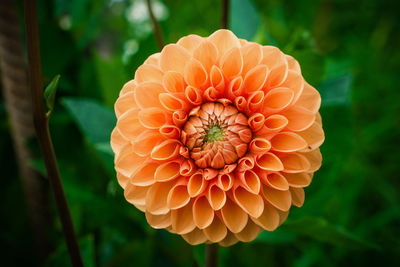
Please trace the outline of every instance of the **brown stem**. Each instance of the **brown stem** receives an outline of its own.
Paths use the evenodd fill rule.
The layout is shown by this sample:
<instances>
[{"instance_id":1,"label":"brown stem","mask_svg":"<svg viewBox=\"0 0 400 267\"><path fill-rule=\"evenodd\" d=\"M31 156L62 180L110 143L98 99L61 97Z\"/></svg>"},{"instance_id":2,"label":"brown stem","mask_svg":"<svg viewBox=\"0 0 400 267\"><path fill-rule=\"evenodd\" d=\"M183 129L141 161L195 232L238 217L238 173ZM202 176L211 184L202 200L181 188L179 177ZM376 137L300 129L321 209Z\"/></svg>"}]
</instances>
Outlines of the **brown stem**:
<instances>
[{"instance_id":1,"label":"brown stem","mask_svg":"<svg viewBox=\"0 0 400 267\"><path fill-rule=\"evenodd\" d=\"M206 250L205 267L217 267L218 265L218 244L207 244L206 246Z\"/></svg>"},{"instance_id":2,"label":"brown stem","mask_svg":"<svg viewBox=\"0 0 400 267\"><path fill-rule=\"evenodd\" d=\"M221 9L222 13L221 20L221 28L226 29L230 28L229 27L229 13L230 1L228 0L222 0L222 5Z\"/></svg>"},{"instance_id":3,"label":"brown stem","mask_svg":"<svg viewBox=\"0 0 400 267\"><path fill-rule=\"evenodd\" d=\"M28 215L33 233L33 237L38 258L42 261L48 256L52 249L47 230L50 226L52 221L49 210L49 190L47 181L36 171L29 164L33 157L26 144L29 140L34 139L35 133L32 115L32 110L31 99L28 86L28 80L20 28L20 24L14 0L0 0L0 64L3 94L10 122L10 129L18 167L27 207Z\"/></svg>"},{"instance_id":4,"label":"brown stem","mask_svg":"<svg viewBox=\"0 0 400 267\"><path fill-rule=\"evenodd\" d=\"M158 46L161 51L164 46L165 44L162 32L161 31L159 24L154 15L151 5L151 0L147 0L147 7L152 23L153 29L153 33L156 40Z\"/></svg>"},{"instance_id":5,"label":"brown stem","mask_svg":"<svg viewBox=\"0 0 400 267\"><path fill-rule=\"evenodd\" d=\"M30 85L32 101L34 125L40 148L50 184L60 218L65 239L70 256L71 262L73 266L83 266L83 264L70 213L66 199L52 143L48 125L48 121L45 110L42 83L42 78L40 58L40 53L38 27L36 0L25 0L24 5L25 23L29 73Z\"/></svg>"}]
</instances>

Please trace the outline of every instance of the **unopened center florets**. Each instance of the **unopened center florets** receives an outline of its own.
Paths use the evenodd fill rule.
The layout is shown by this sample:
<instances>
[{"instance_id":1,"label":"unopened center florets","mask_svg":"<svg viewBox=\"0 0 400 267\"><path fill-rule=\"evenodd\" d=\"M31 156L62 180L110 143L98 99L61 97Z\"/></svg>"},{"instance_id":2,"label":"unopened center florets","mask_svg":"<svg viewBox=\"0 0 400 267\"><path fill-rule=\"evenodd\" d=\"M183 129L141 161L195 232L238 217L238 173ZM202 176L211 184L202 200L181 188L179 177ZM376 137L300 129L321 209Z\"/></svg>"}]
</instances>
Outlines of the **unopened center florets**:
<instances>
[{"instance_id":1,"label":"unopened center florets","mask_svg":"<svg viewBox=\"0 0 400 267\"><path fill-rule=\"evenodd\" d=\"M227 105L217 102L212 103L207 103L195 108L190 112L190 116L183 128L183 142L189 150L190 157L194 160L196 165L201 168L211 167L217 169L223 168L226 165L234 163L240 158L246 154L248 147L248 143L251 141L252 133L248 126L248 121L246 116L238 111L233 105Z\"/></svg>"}]
</instances>

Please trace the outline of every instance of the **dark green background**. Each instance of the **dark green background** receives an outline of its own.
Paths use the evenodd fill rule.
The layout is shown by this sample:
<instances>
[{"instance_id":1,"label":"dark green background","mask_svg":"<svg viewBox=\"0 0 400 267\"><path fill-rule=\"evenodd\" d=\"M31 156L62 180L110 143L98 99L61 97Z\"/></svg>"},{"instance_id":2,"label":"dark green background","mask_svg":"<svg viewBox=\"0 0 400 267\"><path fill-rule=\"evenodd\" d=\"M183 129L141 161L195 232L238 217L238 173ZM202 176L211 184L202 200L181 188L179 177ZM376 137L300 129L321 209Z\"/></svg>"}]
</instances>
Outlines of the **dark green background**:
<instances>
[{"instance_id":1,"label":"dark green background","mask_svg":"<svg viewBox=\"0 0 400 267\"><path fill-rule=\"evenodd\" d=\"M274 232L264 232L254 241L220 249L220 266L395 266L400 264L400 151L400 82L399 1L370 0L269 1L233 0L231 7L231 29L240 37L275 46L292 55L300 62L305 79L320 91L322 98L321 111L326 139L321 149L324 158L322 167L306 190L306 201L302 208L293 208L286 223ZM163 230L154 230L147 225L143 214L124 200L122 189L118 186L113 169L113 158L108 144L110 132L115 122L112 107L123 84L133 78L135 70L150 55L158 51L148 19L140 21L127 19L128 9L142 1L136 0L115 1L87 0L48 0L39 2L39 22L43 72L45 85L57 74L61 75L55 110L51 119L51 130L66 192L86 266L190 266L203 265L204 246L191 247L178 236L170 234ZM0 184L0 256L1 265L37 265L35 251L27 218L25 203L15 163L4 100L0 98L0 117L1 177ZM220 20L220 2L208 0L163 0L164 14L161 24L167 43L176 42L180 37L192 33L207 36L219 28ZM55 219L49 230L55 250L46 263L49 266L70 266L62 236L59 221ZM30 163L43 172L43 164L39 158ZM56 218L55 207L52 203L52 213Z\"/></svg>"}]
</instances>

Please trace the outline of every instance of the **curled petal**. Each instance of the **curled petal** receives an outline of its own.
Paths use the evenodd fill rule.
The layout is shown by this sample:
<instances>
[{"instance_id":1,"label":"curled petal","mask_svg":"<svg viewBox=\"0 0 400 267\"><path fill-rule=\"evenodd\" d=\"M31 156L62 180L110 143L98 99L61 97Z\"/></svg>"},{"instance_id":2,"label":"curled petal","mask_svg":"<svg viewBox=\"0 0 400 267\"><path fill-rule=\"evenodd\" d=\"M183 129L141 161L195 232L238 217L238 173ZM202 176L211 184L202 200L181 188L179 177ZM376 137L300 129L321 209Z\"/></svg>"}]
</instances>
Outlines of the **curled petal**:
<instances>
[{"instance_id":1,"label":"curled petal","mask_svg":"<svg viewBox=\"0 0 400 267\"><path fill-rule=\"evenodd\" d=\"M283 191L274 189L266 185L263 185L262 190L263 195L266 200L272 205L278 209L283 211L287 211L290 209L291 203L291 194L289 190Z\"/></svg>"},{"instance_id":2,"label":"curled petal","mask_svg":"<svg viewBox=\"0 0 400 267\"><path fill-rule=\"evenodd\" d=\"M185 36L183 37L178 40L177 44L183 47L190 52L193 52L200 44L203 40L203 38L199 36L194 34L189 34L191 35Z\"/></svg>"},{"instance_id":3,"label":"curled petal","mask_svg":"<svg viewBox=\"0 0 400 267\"><path fill-rule=\"evenodd\" d=\"M246 156L241 158L240 158L238 162L238 169L241 171L249 170L253 169L255 164L254 162L254 158L250 156Z\"/></svg>"},{"instance_id":4,"label":"curled petal","mask_svg":"<svg viewBox=\"0 0 400 267\"><path fill-rule=\"evenodd\" d=\"M206 236L211 242L219 242L223 240L226 236L228 232L226 227L222 221L216 216L214 216L213 222L208 227L203 230L203 232Z\"/></svg>"},{"instance_id":5,"label":"curled petal","mask_svg":"<svg viewBox=\"0 0 400 267\"><path fill-rule=\"evenodd\" d=\"M299 188L308 186L311 182L312 179L310 174L306 173L284 173L284 175L288 183L291 187Z\"/></svg>"},{"instance_id":6,"label":"curled petal","mask_svg":"<svg viewBox=\"0 0 400 267\"><path fill-rule=\"evenodd\" d=\"M203 231L197 228L194 229L194 230L189 233L185 234L182 235L185 241L192 245L197 245L203 243L207 241L207 238Z\"/></svg>"},{"instance_id":7,"label":"curled petal","mask_svg":"<svg viewBox=\"0 0 400 267\"><path fill-rule=\"evenodd\" d=\"M302 137L295 133L291 132L280 132L271 139L271 145L273 150L281 152L292 152L301 150L307 147L307 143Z\"/></svg>"},{"instance_id":8,"label":"curled petal","mask_svg":"<svg viewBox=\"0 0 400 267\"><path fill-rule=\"evenodd\" d=\"M157 160L169 160L177 157L179 153L179 150L181 146L180 142L177 140L172 139L168 139L159 144L159 145L155 146L151 152L151 158Z\"/></svg>"},{"instance_id":9,"label":"curled petal","mask_svg":"<svg viewBox=\"0 0 400 267\"><path fill-rule=\"evenodd\" d=\"M253 217L257 218L262 214L264 206L264 202L262 198L258 193L254 194L250 192L246 189L240 186L233 190L233 195L236 202L246 213Z\"/></svg>"},{"instance_id":10,"label":"curled petal","mask_svg":"<svg viewBox=\"0 0 400 267\"><path fill-rule=\"evenodd\" d=\"M269 72L268 67L265 65L260 65L250 70L246 75L244 79L244 83L245 89L247 93L251 93L262 89L267 79Z\"/></svg>"},{"instance_id":11,"label":"curled petal","mask_svg":"<svg viewBox=\"0 0 400 267\"><path fill-rule=\"evenodd\" d=\"M167 116L164 110L157 108L149 108L147 109L143 109L139 111L138 118L141 124L145 127L149 129L157 129L159 128L167 122Z\"/></svg>"},{"instance_id":12,"label":"curled petal","mask_svg":"<svg viewBox=\"0 0 400 267\"><path fill-rule=\"evenodd\" d=\"M295 103L302 93L302 92L304 88L304 83L305 85L304 79L301 74L291 70L289 70L285 81L281 84L279 85L283 87L289 88L294 91L294 96L293 103Z\"/></svg>"},{"instance_id":13,"label":"curled petal","mask_svg":"<svg viewBox=\"0 0 400 267\"><path fill-rule=\"evenodd\" d=\"M195 50L193 55L197 60L201 62L207 72L209 72L215 61L218 57L218 52L216 46L208 40L204 40Z\"/></svg>"},{"instance_id":14,"label":"curled petal","mask_svg":"<svg viewBox=\"0 0 400 267\"><path fill-rule=\"evenodd\" d=\"M241 50L243 58L243 70L242 72L244 75L250 70L257 66L261 60L262 56L262 50L260 45L255 43L249 43L241 47Z\"/></svg>"},{"instance_id":15,"label":"curled petal","mask_svg":"<svg viewBox=\"0 0 400 267\"><path fill-rule=\"evenodd\" d=\"M133 185L142 186L147 186L149 185L154 184L155 180L154 178L154 174L158 166L158 164L153 162L145 162L140 165L132 176L131 178L131 182Z\"/></svg>"},{"instance_id":16,"label":"curled petal","mask_svg":"<svg viewBox=\"0 0 400 267\"><path fill-rule=\"evenodd\" d=\"M140 156L134 152L133 146L129 143L127 143L116 156L115 161L116 170L126 177L130 177L139 167L145 160L146 158Z\"/></svg>"},{"instance_id":17,"label":"curled petal","mask_svg":"<svg viewBox=\"0 0 400 267\"><path fill-rule=\"evenodd\" d=\"M143 82L154 82L161 83L163 78L163 72L155 65L148 64L144 64L137 68L135 75L135 79L139 84Z\"/></svg>"},{"instance_id":18,"label":"curled petal","mask_svg":"<svg viewBox=\"0 0 400 267\"><path fill-rule=\"evenodd\" d=\"M243 66L243 61L240 50L239 48L233 48L227 52L221 59L221 64L220 66L223 73L225 77L229 80L238 75L241 73Z\"/></svg>"},{"instance_id":19,"label":"curled petal","mask_svg":"<svg viewBox=\"0 0 400 267\"><path fill-rule=\"evenodd\" d=\"M242 112L245 111L245 110L247 106L247 101L243 96L239 96L234 98L234 103L237 109Z\"/></svg>"},{"instance_id":20,"label":"curled petal","mask_svg":"<svg viewBox=\"0 0 400 267\"><path fill-rule=\"evenodd\" d=\"M217 66L213 65L211 68L210 73L210 79L211 85L219 91L219 92L224 91L225 87L225 81L222 72Z\"/></svg>"},{"instance_id":21,"label":"curled petal","mask_svg":"<svg viewBox=\"0 0 400 267\"><path fill-rule=\"evenodd\" d=\"M181 132L179 128L173 125L164 125L159 128L159 131L165 138L170 139L178 139L180 136L180 132Z\"/></svg>"},{"instance_id":22,"label":"curled petal","mask_svg":"<svg viewBox=\"0 0 400 267\"><path fill-rule=\"evenodd\" d=\"M310 164L309 160L305 156L298 153L294 153L290 154L287 154L281 157L281 161L282 161L284 167L284 171L288 173L297 173L304 172L310 170L311 165ZM313 152L308 152L311 153Z\"/></svg>"},{"instance_id":23,"label":"curled petal","mask_svg":"<svg viewBox=\"0 0 400 267\"><path fill-rule=\"evenodd\" d=\"M161 93L158 97L163 108L164 108L170 111L182 111L186 109L187 107L187 102L186 104L183 98L183 94L163 93Z\"/></svg>"},{"instance_id":24,"label":"curled petal","mask_svg":"<svg viewBox=\"0 0 400 267\"><path fill-rule=\"evenodd\" d=\"M248 104L247 103L247 107L249 114L254 113L258 111L263 107L264 99L264 92L262 91L256 91L251 94L247 100Z\"/></svg>"},{"instance_id":25,"label":"curled petal","mask_svg":"<svg viewBox=\"0 0 400 267\"><path fill-rule=\"evenodd\" d=\"M167 214L156 215L152 214L149 212L145 212L145 216L147 221L153 228L158 229L163 229L169 227L171 224L171 216L170 212L166 213Z\"/></svg>"},{"instance_id":26,"label":"curled petal","mask_svg":"<svg viewBox=\"0 0 400 267\"><path fill-rule=\"evenodd\" d=\"M214 44L217 48L219 55L223 55L228 51L234 47L239 48L241 45L237 37L236 37L231 31L222 29L215 32L211 35L207 39Z\"/></svg>"},{"instance_id":27,"label":"curled petal","mask_svg":"<svg viewBox=\"0 0 400 267\"><path fill-rule=\"evenodd\" d=\"M167 198L167 202L168 208L172 210L181 208L188 204L190 200L190 197L187 191L187 181L182 179L180 183L179 181L175 186L173 186L169 193Z\"/></svg>"},{"instance_id":28,"label":"curled petal","mask_svg":"<svg viewBox=\"0 0 400 267\"><path fill-rule=\"evenodd\" d=\"M261 155L257 157L256 164L258 167L264 170L277 171L281 171L285 168L284 167L281 161L275 154L268 152L266 153Z\"/></svg>"},{"instance_id":29,"label":"curled petal","mask_svg":"<svg viewBox=\"0 0 400 267\"><path fill-rule=\"evenodd\" d=\"M242 94L243 84L243 78L240 76L237 77L231 80L225 93L229 99L234 99Z\"/></svg>"},{"instance_id":30,"label":"curled petal","mask_svg":"<svg viewBox=\"0 0 400 267\"><path fill-rule=\"evenodd\" d=\"M267 173L263 172L261 176L259 173L259 176L263 184L267 185L272 188L279 190L285 191L289 189L289 184L285 177L279 172Z\"/></svg>"},{"instance_id":31,"label":"curled petal","mask_svg":"<svg viewBox=\"0 0 400 267\"><path fill-rule=\"evenodd\" d=\"M176 71L180 73L184 73L184 68L186 64L189 60L191 56L188 51L184 48L176 44L170 44L165 46L161 52L160 59L160 64L161 70L165 71L164 72L172 70L172 71Z\"/></svg>"},{"instance_id":32,"label":"curled petal","mask_svg":"<svg viewBox=\"0 0 400 267\"><path fill-rule=\"evenodd\" d=\"M265 118L263 114L259 113L254 113L248 120L248 124L251 129L255 132L259 130L263 127L265 120Z\"/></svg>"},{"instance_id":33,"label":"curled petal","mask_svg":"<svg viewBox=\"0 0 400 267\"><path fill-rule=\"evenodd\" d=\"M269 231L273 231L274 230L279 226L280 220L279 214L277 210L272 206L268 203L265 203L264 207L263 212L258 218L251 218L253 221L264 229Z\"/></svg>"},{"instance_id":34,"label":"curled petal","mask_svg":"<svg viewBox=\"0 0 400 267\"><path fill-rule=\"evenodd\" d=\"M178 110L173 113L172 117L174 124L178 126L178 127L183 125L186 121L187 119L187 115L185 111L181 110Z\"/></svg>"},{"instance_id":35,"label":"curled petal","mask_svg":"<svg viewBox=\"0 0 400 267\"><path fill-rule=\"evenodd\" d=\"M146 198L146 211L154 215L158 215L167 214L170 210L168 207L167 203L167 199L169 192L174 184L171 182L165 182L163 183L156 183L150 187L150 188L147 193Z\"/></svg>"},{"instance_id":36,"label":"curled petal","mask_svg":"<svg viewBox=\"0 0 400 267\"><path fill-rule=\"evenodd\" d=\"M247 170L243 172L240 172L238 175L239 181L240 179L241 184L245 189L254 194L258 194L260 191L261 185L260 180L257 174L252 170Z\"/></svg>"},{"instance_id":37,"label":"curled petal","mask_svg":"<svg viewBox=\"0 0 400 267\"><path fill-rule=\"evenodd\" d=\"M285 117L281 115L275 114L276 115L272 115L266 118L264 122L264 126L266 127L268 131L273 132L278 132L284 128L288 125L288 119Z\"/></svg>"},{"instance_id":38,"label":"curled petal","mask_svg":"<svg viewBox=\"0 0 400 267\"><path fill-rule=\"evenodd\" d=\"M185 90L185 95L187 100L192 104L196 106L201 104L202 102L202 95L199 89L195 88L191 86L188 86Z\"/></svg>"},{"instance_id":39,"label":"curled petal","mask_svg":"<svg viewBox=\"0 0 400 267\"><path fill-rule=\"evenodd\" d=\"M264 113L278 113L278 112L283 110L289 106L292 101L294 97L294 95L293 91L287 88L281 87L277 88L275 88L269 91L266 95L264 99L264 103L263 110Z\"/></svg>"},{"instance_id":40,"label":"curled petal","mask_svg":"<svg viewBox=\"0 0 400 267\"><path fill-rule=\"evenodd\" d=\"M174 71L169 71L165 73L163 77L162 83L164 87L167 91L172 93L179 92L183 92L186 86L185 83L183 75L181 73Z\"/></svg>"},{"instance_id":41,"label":"curled petal","mask_svg":"<svg viewBox=\"0 0 400 267\"><path fill-rule=\"evenodd\" d=\"M292 188L291 186L290 191L292 200L292 204L297 207L301 207L303 205L305 198L305 194L303 188Z\"/></svg>"},{"instance_id":42,"label":"curled petal","mask_svg":"<svg viewBox=\"0 0 400 267\"><path fill-rule=\"evenodd\" d=\"M215 102L218 98L218 91L213 87L209 87L204 93L204 101L207 102Z\"/></svg>"},{"instance_id":43,"label":"curled petal","mask_svg":"<svg viewBox=\"0 0 400 267\"><path fill-rule=\"evenodd\" d=\"M134 205L144 205L147 203L145 202L147 191L148 191L150 187L148 186L136 186L132 184L128 184L124 192L124 195L127 201Z\"/></svg>"},{"instance_id":44,"label":"curled petal","mask_svg":"<svg viewBox=\"0 0 400 267\"><path fill-rule=\"evenodd\" d=\"M202 65L199 61L193 58L186 64L186 66L184 72L184 77L187 84L196 88L200 88L207 82L208 76L206 71Z\"/></svg>"},{"instance_id":45,"label":"curled petal","mask_svg":"<svg viewBox=\"0 0 400 267\"><path fill-rule=\"evenodd\" d=\"M223 190L226 191L230 190L232 187L234 182L234 178L231 173L227 173L225 174L220 174L218 177L217 185Z\"/></svg>"},{"instance_id":46,"label":"curled petal","mask_svg":"<svg viewBox=\"0 0 400 267\"><path fill-rule=\"evenodd\" d=\"M288 123L287 128L292 131L302 131L306 129L312 125L315 120L315 114L301 107L295 106L281 114L284 116L288 119Z\"/></svg>"},{"instance_id":47,"label":"curled petal","mask_svg":"<svg viewBox=\"0 0 400 267\"><path fill-rule=\"evenodd\" d=\"M180 175L179 170L180 172L180 161L169 161L158 166L154 174L154 179L159 182L169 181L174 179L178 177Z\"/></svg>"},{"instance_id":48,"label":"curled petal","mask_svg":"<svg viewBox=\"0 0 400 267\"><path fill-rule=\"evenodd\" d=\"M249 149L252 152L256 154L263 154L271 149L271 143L267 139L259 137L258 137L256 138L255 138L250 142Z\"/></svg>"},{"instance_id":49,"label":"curled petal","mask_svg":"<svg viewBox=\"0 0 400 267\"><path fill-rule=\"evenodd\" d=\"M271 68L269 73L268 78L264 86L264 89L268 89L276 87L281 86L288 76L288 66L286 62L282 62L281 64L277 65L275 65L272 69Z\"/></svg>"},{"instance_id":50,"label":"curled petal","mask_svg":"<svg viewBox=\"0 0 400 267\"><path fill-rule=\"evenodd\" d=\"M244 211L232 201L228 198L224 206L222 207L221 212L222 217L225 224L229 230L233 233L238 233L242 231L246 225L248 220L248 216L246 212Z\"/></svg>"},{"instance_id":51,"label":"curled petal","mask_svg":"<svg viewBox=\"0 0 400 267\"><path fill-rule=\"evenodd\" d=\"M176 233L181 235L186 234L192 231L196 228L196 226L193 219L192 209L192 205L190 202L189 204L179 209L171 211L172 229Z\"/></svg>"},{"instance_id":52,"label":"curled petal","mask_svg":"<svg viewBox=\"0 0 400 267\"><path fill-rule=\"evenodd\" d=\"M193 161L189 159L190 160L186 160L181 164L180 168L180 171L179 171L182 176L191 176L195 171L196 170L196 166L194 165Z\"/></svg>"},{"instance_id":53,"label":"curled petal","mask_svg":"<svg viewBox=\"0 0 400 267\"><path fill-rule=\"evenodd\" d=\"M203 176L202 172L198 171L189 178L188 185L187 184L189 194L192 198L197 196L199 195L206 189L207 183L203 178Z\"/></svg>"},{"instance_id":54,"label":"curled petal","mask_svg":"<svg viewBox=\"0 0 400 267\"><path fill-rule=\"evenodd\" d=\"M162 108L162 106L160 102L158 97L160 94L165 92L165 90L161 84L160 83L150 82L144 82L140 84L135 88L134 93L135 99L138 106L143 109L146 108L157 107Z\"/></svg>"},{"instance_id":55,"label":"curled petal","mask_svg":"<svg viewBox=\"0 0 400 267\"><path fill-rule=\"evenodd\" d=\"M117 123L117 127L121 136L128 140L134 140L143 130L143 128L139 121L138 117L139 109L134 108L129 110L119 117Z\"/></svg>"},{"instance_id":56,"label":"curled petal","mask_svg":"<svg viewBox=\"0 0 400 267\"><path fill-rule=\"evenodd\" d=\"M210 226L214 219L214 211L210 205L206 197L204 196L200 196L194 201L193 208L193 218L195 223L198 228L202 229L206 228Z\"/></svg>"},{"instance_id":57,"label":"curled petal","mask_svg":"<svg viewBox=\"0 0 400 267\"><path fill-rule=\"evenodd\" d=\"M258 235L263 229L252 221L253 220L249 220L245 228L239 233L237 233L235 234L236 238L243 242L249 242L255 239Z\"/></svg>"},{"instance_id":58,"label":"curled petal","mask_svg":"<svg viewBox=\"0 0 400 267\"><path fill-rule=\"evenodd\" d=\"M214 183L213 183L208 188L206 196L211 206L214 210L218 210L222 208L225 204L227 200L227 198L225 192L221 189Z\"/></svg>"},{"instance_id":59,"label":"curled petal","mask_svg":"<svg viewBox=\"0 0 400 267\"><path fill-rule=\"evenodd\" d=\"M156 145L160 143L163 139L162 135L159 132L150 130L145 130L134 139L133 144L133 148L136 154L143 156L145 156L149 155Z\"/></svg>"}]
</instances>

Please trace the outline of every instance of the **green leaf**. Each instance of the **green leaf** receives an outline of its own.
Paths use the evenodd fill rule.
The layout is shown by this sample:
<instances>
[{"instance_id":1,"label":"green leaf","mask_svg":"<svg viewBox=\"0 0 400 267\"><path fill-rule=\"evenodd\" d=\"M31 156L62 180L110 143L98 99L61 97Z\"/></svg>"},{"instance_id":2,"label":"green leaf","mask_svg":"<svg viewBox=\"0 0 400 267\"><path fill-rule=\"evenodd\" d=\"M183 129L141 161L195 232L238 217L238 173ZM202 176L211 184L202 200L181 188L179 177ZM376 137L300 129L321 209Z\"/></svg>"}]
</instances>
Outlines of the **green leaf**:
<instances>
[{"instance_id":1,"label":"green leaf","mask_svg":"<svg viewBox=\"0 0 400 267\"><path fill-rule=\"evenodd\" d=\"M354 234L347 230L342 227L331 224L323 218L317 217L305 217L303 218L286 222L283 227L298 234L309 237L316 240L338 246L343 247L350 249L376 249L379 247L377 245L363 239Z\"/></svg>"},{"instance_id":2,"label":"green leaf","mask_svg":"<svg viewBox=\"0 0 400 267\"><path fill-rule=\"evenodd\" d=\"M104 143L108 143L110 139L110 134L116 123L116 119L114 114L112 110L104 106L95 100L82 98L63 98L62 104L65 106L77 123L80 129L93 145L101 144L102 150L105 150Z\"/></svg>"},{"instance_id":3,"label":"green leaf","mask_svg":"<svg viewBox=\"0 0 400 267\"><path fill-rule=\"evenodd\" d=\"M44 96L47 108L48 108L48 113L47 111L48 116L51 114L54 108L54 105L56 93L60 76L61 75L56 75L52 80L48 86L46 88L44 92Z\"/></svg>"},{"instance_id":4,"label":"green leaf","mask_svg":"<svg viewBox=\"0 0 400 267\"><path fill-rule=\"evenodd\" d=\"M253 38L256 33L260 23L260 17L258 13L253 4L252 0L232 0L231 3L229 18L230 18L229 25L230 28L238 37L250 40Z\"/></svg>"}]
</instances>

